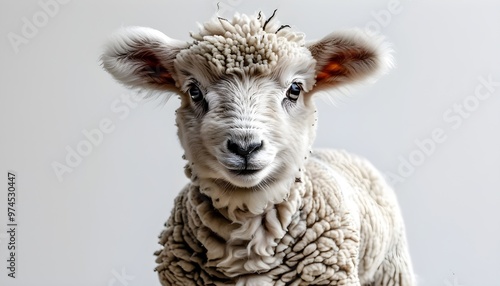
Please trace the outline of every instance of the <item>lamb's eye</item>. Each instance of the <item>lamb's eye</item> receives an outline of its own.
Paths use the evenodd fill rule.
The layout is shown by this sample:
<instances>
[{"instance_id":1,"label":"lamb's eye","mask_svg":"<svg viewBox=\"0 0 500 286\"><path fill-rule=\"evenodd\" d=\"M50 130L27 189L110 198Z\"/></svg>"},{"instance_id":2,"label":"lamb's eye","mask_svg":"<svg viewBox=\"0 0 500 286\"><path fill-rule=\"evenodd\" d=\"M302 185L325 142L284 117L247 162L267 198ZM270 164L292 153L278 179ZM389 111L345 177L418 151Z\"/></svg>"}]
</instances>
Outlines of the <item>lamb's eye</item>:
<instances>
[{"instance_id":1,"label":"lamb's eye","mask_svg":"<svg viewBox=\"0 0 500 286\"><path fill-rule=\"evenodd\" d=\"M193 84L192 84L189 89L188 92L191 98L194 102L198 102L203 99L203 94L199 87L197 85Z\"/></svg>"},{"instance_id":2,"label":"lamb's eye","mask_svg":"<svg viewBox=\"0 0 500 286\"><path fill-rule=\"evenodd\" d=\"M291 85L287 91L286 95L290 100L295 101L298 99L302 89L300 85L299 84L294 82Z\"/></svg>"}]
</instances>

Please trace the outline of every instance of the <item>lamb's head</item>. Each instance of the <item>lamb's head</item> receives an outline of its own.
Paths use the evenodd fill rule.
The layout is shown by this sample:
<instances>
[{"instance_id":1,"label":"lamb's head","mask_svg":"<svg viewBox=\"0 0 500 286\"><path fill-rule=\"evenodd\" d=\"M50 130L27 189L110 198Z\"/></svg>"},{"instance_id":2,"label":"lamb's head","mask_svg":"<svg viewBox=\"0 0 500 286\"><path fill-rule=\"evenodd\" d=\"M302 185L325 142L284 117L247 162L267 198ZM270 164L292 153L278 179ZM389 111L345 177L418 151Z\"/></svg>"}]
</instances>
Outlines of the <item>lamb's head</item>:
<instances>
[{"instance_id":1,"label":"lamb's head","mask_svg":"<svg viewBox=\"0 0 500 286\"><path fill-rule=\"evenodd\" d=\"M332 34L317 42L306 44L302 34L292 31L288 25L281 26L271 17L267 19L260 13L254 16L237 15L231 20L215 18L200 27L200 33L192 34L193 42L182 42L171 39L158 31L147 28L125 28L114 36L102 58L104 67L119 81L129 86L145 89L173 91L180 95L181 105L177 112L178 135L190 165L191 178L212 200L216 207L258 214L269 204L278 203L285 199L292 184L300 181L304 163L308 156L315 133L316 109L311 97L315 92L370 77L390 64L390 59L380 40L367 38L363 32L355 30Z\"/></svg>"}]
</instances>

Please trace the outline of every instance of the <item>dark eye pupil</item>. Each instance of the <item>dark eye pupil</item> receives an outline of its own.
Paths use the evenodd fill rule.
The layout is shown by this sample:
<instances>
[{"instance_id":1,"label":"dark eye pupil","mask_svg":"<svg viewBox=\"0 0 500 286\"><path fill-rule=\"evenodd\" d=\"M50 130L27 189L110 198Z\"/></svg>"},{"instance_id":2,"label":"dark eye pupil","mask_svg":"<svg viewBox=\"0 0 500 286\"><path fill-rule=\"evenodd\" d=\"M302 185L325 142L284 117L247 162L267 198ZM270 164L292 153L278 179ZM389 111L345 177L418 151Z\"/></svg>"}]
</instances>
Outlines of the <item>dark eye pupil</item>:
<instances>
[{"instance_id":1,"label":"dark eye pupil","mask_svg":"<svg viewBox=\"0 0 500 286\"><path fill-rule=\"evenodd\" d=\"M300 95L301 89L299 85L295 83L293 83L290 88L290 92L291 94L296 96Z\"/></svg>"},{"instance_id":2,"label":"dark eye pupil","mask_svg":"<svg viewBox=\"0 0 500 286\"><path fill-rule=\"evenodd\" d=\"M300 85L296 83L292 83L288 90L287 91L287 95L288 99L292 101L296 101L298 99L302 89Z\"/></svg>"},{"instance_id":3,"label":"dark eye pupil","mask_svg":"<svg viewBox=\"0 0 500 286\"><path fill-rule=\"evenodd\" d=\"M192 100L196 102L201 100L202 98L203 100L203 95L200 89L196 85L192 85L189 90L189 94L192 99Z\"/></svg>"}]
</instances>

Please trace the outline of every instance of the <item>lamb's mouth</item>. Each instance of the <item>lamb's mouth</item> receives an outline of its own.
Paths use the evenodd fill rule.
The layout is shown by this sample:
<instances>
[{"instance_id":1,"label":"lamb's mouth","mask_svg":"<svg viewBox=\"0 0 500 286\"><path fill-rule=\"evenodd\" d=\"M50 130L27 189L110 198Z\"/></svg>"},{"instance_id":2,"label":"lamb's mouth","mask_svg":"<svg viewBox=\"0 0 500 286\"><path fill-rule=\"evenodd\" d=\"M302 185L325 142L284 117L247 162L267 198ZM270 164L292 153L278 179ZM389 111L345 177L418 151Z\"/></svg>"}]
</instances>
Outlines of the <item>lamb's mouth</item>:
<instances>
[{"instance_id":1,"label":"lamb's mouth","mask_svg":"<svg viewBox=\"0 0 500 286\"><path fill-rule=\"evenodd\" d=\"M248 176L253 175L261 171L261 169L229 169L229 172L234 175L243 176Z\"/></svg>"}]
</instances>

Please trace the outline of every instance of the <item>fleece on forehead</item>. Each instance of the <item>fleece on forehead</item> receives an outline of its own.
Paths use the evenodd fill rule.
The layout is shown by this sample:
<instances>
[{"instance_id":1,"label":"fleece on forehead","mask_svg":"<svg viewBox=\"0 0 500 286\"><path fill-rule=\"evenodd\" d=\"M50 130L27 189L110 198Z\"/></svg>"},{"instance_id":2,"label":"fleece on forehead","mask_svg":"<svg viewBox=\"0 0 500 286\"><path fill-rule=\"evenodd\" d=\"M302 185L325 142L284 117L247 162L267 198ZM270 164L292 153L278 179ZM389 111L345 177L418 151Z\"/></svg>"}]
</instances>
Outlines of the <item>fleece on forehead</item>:
<instances>
[{"instance_id":1,"label":"fleece on forehead","mask_svg":"<svg viewBox=\"0 0 500 286\"><path fill-rule=\"evenodd\" d=\"M200 32L190 34L195 41L189 48L180 52L177 59L183 61L192 61L197 57L206 59L210 66L221 73L231 74L237 72L258 72L264 74L270 73L273 67L283 58L298 57L303 57L306 49L303 33L294 32L288 25L281 26L272 16L267 19L261 13L251 16L236 14L231 21L217 17L200 26Z\"/></svg>"}]
</instances>

